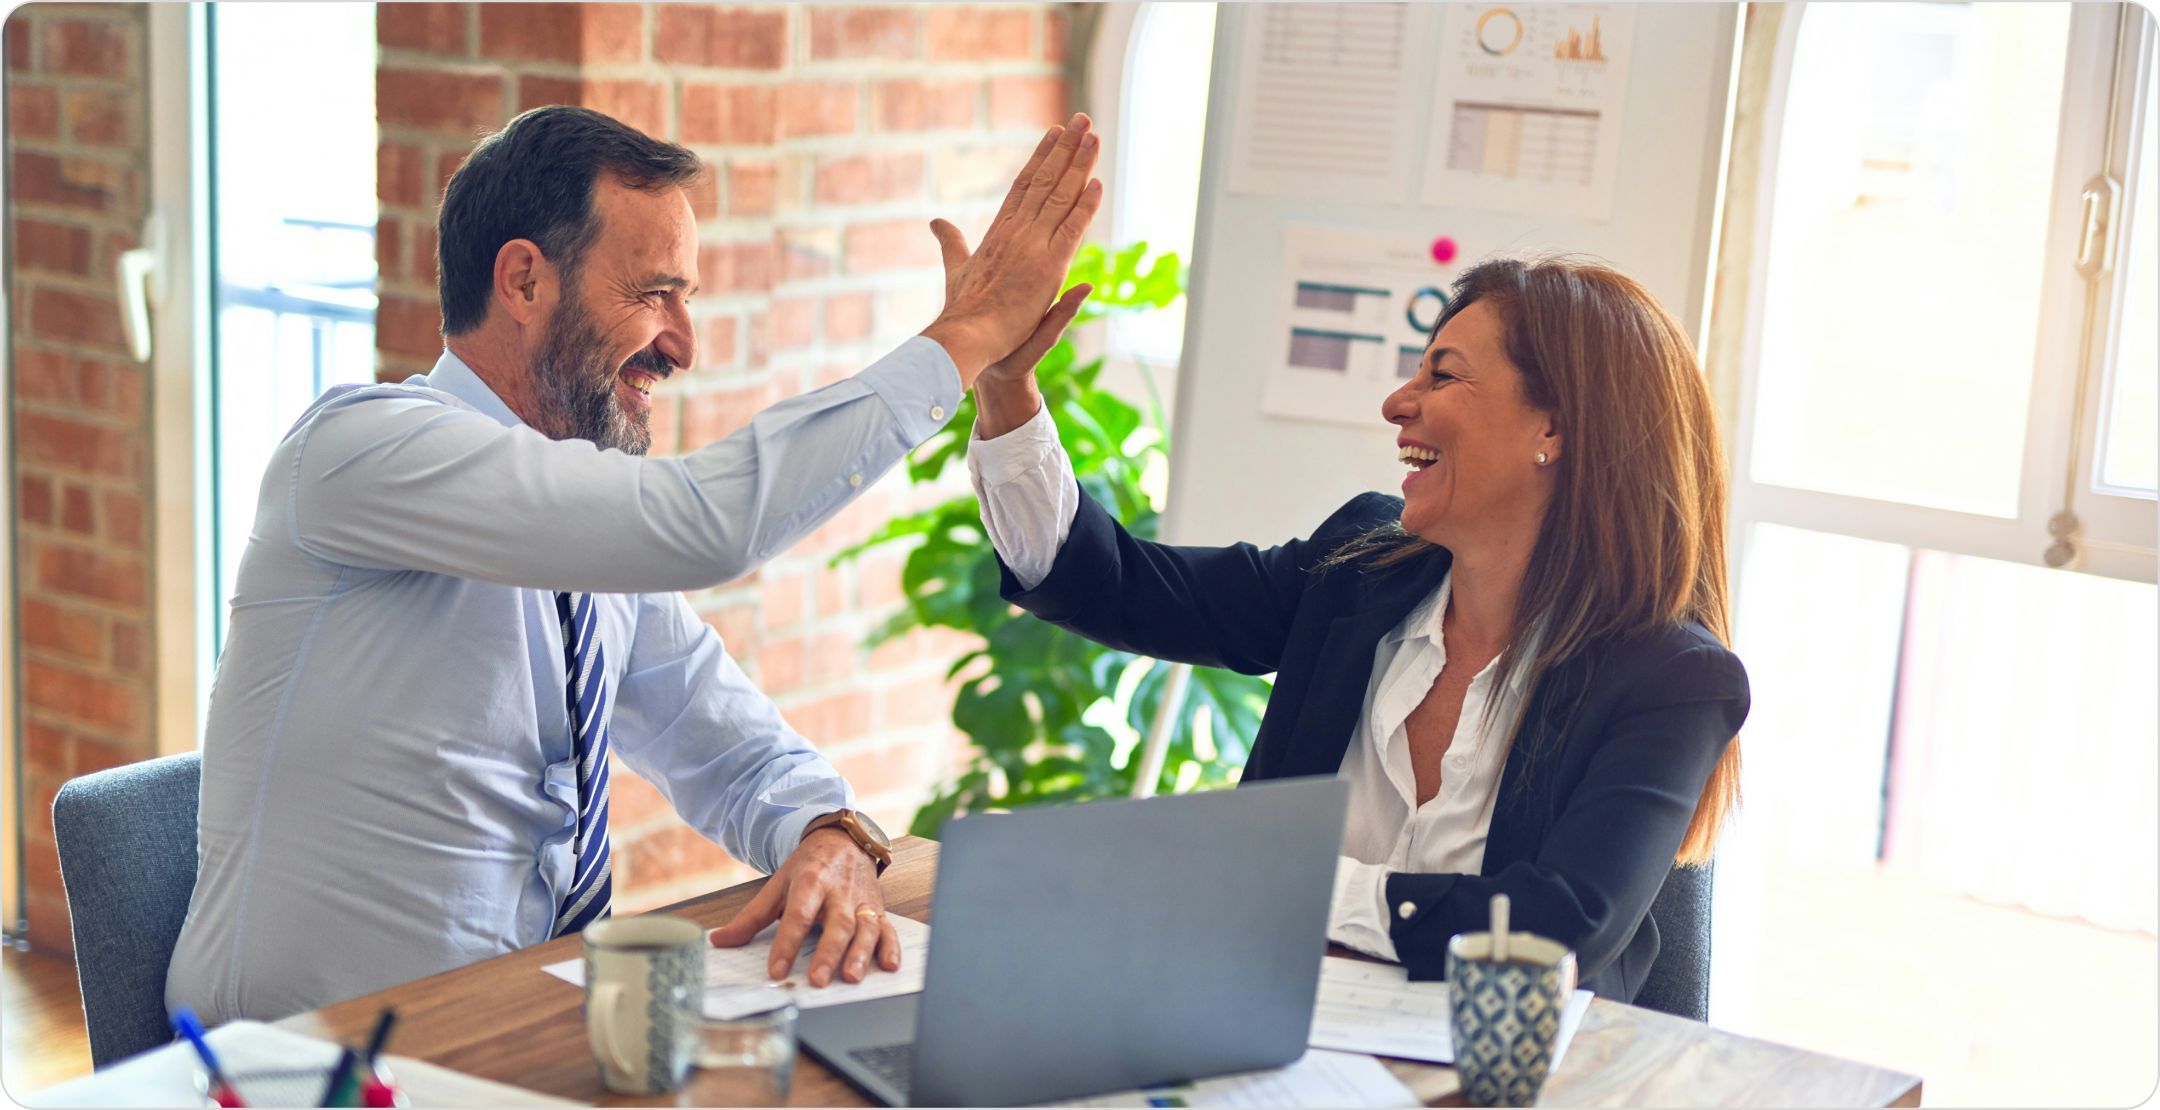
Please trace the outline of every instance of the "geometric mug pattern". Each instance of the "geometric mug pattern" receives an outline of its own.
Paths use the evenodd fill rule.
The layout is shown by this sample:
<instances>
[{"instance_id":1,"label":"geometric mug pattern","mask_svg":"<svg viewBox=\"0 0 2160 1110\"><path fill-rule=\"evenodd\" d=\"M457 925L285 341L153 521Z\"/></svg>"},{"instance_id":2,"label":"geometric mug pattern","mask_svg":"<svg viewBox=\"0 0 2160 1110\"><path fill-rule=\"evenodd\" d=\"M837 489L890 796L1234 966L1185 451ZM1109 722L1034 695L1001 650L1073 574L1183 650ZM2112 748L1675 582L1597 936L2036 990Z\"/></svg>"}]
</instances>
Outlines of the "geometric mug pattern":
<instances>
[{"instance_id":1,"label":"geometric mug pattern","mask_svg":"<svg viewBox=\"0 0 2160 1110\"><path fill-rule=\"evenodd\" d=\"M1562 966L1459 958L1450 952L1447 963L1455 1068L1469 1106L1520 1107L1533 1105L1549 1073L1569 984L1564 981Z\"/></svg>"}]
</instances>

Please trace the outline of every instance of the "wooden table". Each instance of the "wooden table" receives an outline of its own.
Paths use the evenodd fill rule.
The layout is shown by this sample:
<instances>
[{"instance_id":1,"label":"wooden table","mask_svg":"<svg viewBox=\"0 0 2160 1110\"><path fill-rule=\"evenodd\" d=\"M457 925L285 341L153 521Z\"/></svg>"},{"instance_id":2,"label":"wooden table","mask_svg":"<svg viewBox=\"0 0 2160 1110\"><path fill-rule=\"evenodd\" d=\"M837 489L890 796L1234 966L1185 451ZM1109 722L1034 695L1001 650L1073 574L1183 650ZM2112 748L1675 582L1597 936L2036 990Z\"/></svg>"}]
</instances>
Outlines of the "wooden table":
<instances>
[{"instance_id":1,"label":"wooden table","mask_svg":"<svg viewBox=\"0 0 2160 1110\"><path fill-rule=\"evenodd\" d=\"M580 941L571 936L285 1019L277 1024L305 1034L361 1043L383 1006L395 1006L401 1016L390 1050L467 1073L562 1097L612 1106L648 1104L660 1100L611 1094L601 1086L588 1050L579 988L540 971L544 965L578 956ZM1597 998L1540 1101L1551 1106L1918 1106L1922 1083L1917 1077L1732 1034L1666 1015ZM912 836L895 843L895 860L881 881L891 911L928 921L938 845ZM806 1054L797 1065L790 1105L855 1107L875 1105ZM1387 1066L1430 1106L1462 1105L1455 1073L1448 1067L1390 1059ZM712 927L725 921L754 894L761 880L678 903L663 910Z\"/></svg>"}]
</instances>

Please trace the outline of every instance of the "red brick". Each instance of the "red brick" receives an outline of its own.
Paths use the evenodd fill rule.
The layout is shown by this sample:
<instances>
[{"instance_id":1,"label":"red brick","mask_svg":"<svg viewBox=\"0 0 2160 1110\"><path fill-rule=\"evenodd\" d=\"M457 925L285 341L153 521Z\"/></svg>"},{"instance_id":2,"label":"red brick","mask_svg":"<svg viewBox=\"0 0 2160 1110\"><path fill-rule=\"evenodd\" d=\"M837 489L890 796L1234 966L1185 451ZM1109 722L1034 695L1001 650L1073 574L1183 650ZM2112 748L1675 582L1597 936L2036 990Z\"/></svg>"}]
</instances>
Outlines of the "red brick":
<instances>
[{"instance_id":1,"label":"red brick","mask_svg":"<svg viewBox=\"0 0 2160 1110\"><path fill-rule=\"evenodd\" d=\"M18 481L16 510L23 521L44 525L50 525L54 516L55 501L52 480L44 475L23 474Z\"/></svg>"},{"instance_id":2,"label":"red brick","mask_svg":"<svg viewBox=\"0 0 2160 1110\"><path fill-rule=\"evenodd\" d=\"M827 567L820 570L816 585L817 611L821 617L833 617L844 611L847 607L850 590L845 569L840 567ZM852 648L849 655L849 670L853 669Z\"/></svg>"},{"instance_id":3,"label":"red brick","mask_svg":"<svg viewBox=\"0 0 2160 1110\"><path fill-rule=\"evenodd\" d=\"M951 688L941 681L927 678L898 683L881 691L879 725L884 730L896 730L950 724L954 695Z\"/></svg>"},{"instance_id":4,"label":"red brick","mask_svg":"<svg viewBox=\"0 0 2160 1110\"><path fill-rule=\"evenodd\" d=\"M31 770L63 777L70 776L72 764L70 734L49 722L33 720L28 722L24 731L25 745L24 750L25 762ZM49 814L49 809L32 811L41 814Z\"/></svg>"},{"instance_id":5,"label":"red brick","mask_svg":"<svg viewBox=\"0 0 2160 1110\"><path fill-rule=\"evenodd\" d=\"M75 142L86 145L107 146L126 146L132 138L130 96L99 89L86 89L69 93L64 103L64 114L69 132Z\"/></svg>"},{"instance_id":6,"label":"red brick","mask_svg":"<svg viewBox=\"0 0 2160 1110\"><path fill-rule=\"evenodd\" d=\"M6 62L8 69L18 74L32 71L32 45L28 21L21 18L8 18L5 24Z\"/></svg>"},{"instance_id":7,"label":"red brick","mask_svg":"<svg viewBox=\"0 0 2160 1110\"><path fill-rule=\"evenodd\" d=\"M700 278L703 294L716 296L732 293L769 291L773 286L774 246L770 241L710 244L701 247L699 255Z\"/></svg>"},{"instance_id":8,"label":"red brick","mask_svg":"<svg viewBox=\"0 0 2160 1110\"><path fill-rule=\"evenodd\" d=\"M680 450L680 395L670 388L664 387L653 395L648 423L651 439L647 454L658 457L677 454Z\"/></svg>"},{"instance_id":9,"label":"red brick","mask_svg":"<svg viewBox=\"0 0 2160 1110\"><path fill-rule=\"evenodd\" d=\"M775 211L778 185L777 165L770 162L731 162L728 168L728 211L731 216L770 216Z\"/></svg>"},{"instance_id":10,"label":"red brick","mask_svg":"<svg viewBox=\"0 0 2160 1110\"><path fill-rule=\"evenodd\" d=\"M503 79L496 75L435 70L378 68L376 78L378 120L381 124L410 126L444 135L470 139L505 124Z\"/></svg>"},{"instance_id":11,"label":"red brick","mask_svg":"<svg viewBox=\"0 0 2160 1110\"><path fill-rule=\"evenodd\" d=\"M1044 128L1065 119L1065 84L1059 77L999 76L989 80L990 119L992 127L1003 128L1013 127Z\"/></svg>"},{"instance_id":12,"label":"red brick","mask_svg":"<svg viewBox=\"0 0 2160 1110\"><path fill-rule=\"evenodd\" d=\"M86 487L76 483L67 483L62 490L60 524L63 530L87 536L96 532L96 519L91 491Z\"/></svg>"},{"instance_id":13,"label":"red brick","mask_svg":"<svg viewBox=\"0 0 2160 1110\"><path fill-rule=\"evenodd\" d=\"M901 742L886 742L870 746L851 746L830 755L835 768L862 796L871 796L893 791L916 790L928 785L935 776L934 751L918 744Z\"/></svg>"},{"instance_id":14,"label":"red brick","mask_svg":"<svg viewBox=\"0 0 2160 1110\"><path fill-rule=\"evenodd\" d=\"M945 61L1027 60L1032 54L1031 12L1024 8L994 8L951 5L931 7L926 14L926 51L929 59Z\"/></svg>"},{"instance_id":15,"label":"red brick","mask_svg":"<svg viewBox=\"0 0 2160 1110\"><path fill-rule=\"evenodd\" d=\"M121 329L119 305L114 298L98 294L87 294L45 285L36 290L30 308L30 334L43 339L105 346L117 350L125 349L125 338Z\"/></svg>"},{"instance_id":16,"label":"red brick","mask_svg":"<svg viewBox=\"0 0 2160 1110\"><path fill-rule=\"evenodd\" d=\"M141 606L146 598L147 574L141 560L133 556L114 556L79 548L54 545L39 545L36 554L37 582L41 588L72 596L127 606Z\"/></svg>"},{"instance_id":17,"label":"red brick","mask_svg":"<svg viewBox=\"0 0 2160 1110\"><path fill-rule=\"evenodd\" d=\"M825 302L825 339L836 343L857 341L869 338L873 329L873 296L867 292L850 292L829 296Z\"/></svg>"},{"instance_id":18,"label":"red brick","mask_svg":"<svg viewBox=\"0 0 2160 1110\"><path fill-rule=\"evenodd\" d=\"M16 428L18 449L25 461L45 464L73 471L132 478L137 476L141 436L64 417L18 411Z\"/></svg>"},{"instance_id":19,"label":"red brick","mask_svg":"<svg viewBox=\"0 0 2160 1110\"><path fill-rule=\"evenodd\" d=\"M143 498L137 494L124 491L107 491L101 496L105 535L111 542L122 547L139 550L143 547L147 531L147 517Z\"/></svg>"},{"instance_id":20,"label":"red brick","mask_svg":"<svg viewBox=\"0 0 2160 1110\"><path fill-rule=\"evenodd\" d=\"M778 116L774 89L767 86L740 87L714 84L686 84L683 89L680 128L681 141L693 144L770 146L777 134Z\"/></svg>"},{"instance_id":21,"label":"red brick","mask_svg":"<svg viewBox=\"0 0 2160 1110\"><path fill-rule=\"evenodd\" d=\"M131 72L131 34L129 24L103 20L61 20L45 26L43 68L49 73L99 77L117 80L140 79L140 74Z\"/></svg>"},{"instance_id":22,"label":"red brick","mask_svg":"<svg viewBox=\"0 0 2160 1110\"><path fill-rule=\"evenodd\" d=\"M778 696L802 690L806 686L808 645L806 638L798 635L770 638L762 646L757 659L757 686L769 696Z\"/></svg>"},{"instance_id":23,"label":"red brick","mask_svg":"<svg viewBox=\"0 0 2160 1110\"><path fill-rule=\"evenodd\" d=\"M37 598L23 597L20 610L24 640L29 647L94 663L103 661L103 638L99 619L94 615L61 607Z\"/></svg>"},{"instance_id":24,"label":"red brick","mask_svg":"<svg viewBox=\"0 0 2160 1110\"><path fill-rule=\"evenodd\" d=\"M583 4L583 64L643 62L646 58L645 5L603 2Z\"/></svg>"},{"instance_id":25,"label":"red brick","mask_svg":"<svg viewBox=\"0 0 2160 1110\"><path fill-rule=\"evenodd\" d=\"M816 60L849 59L907 59L919 54L919 32L915 12L899 7L866 6L860 7L815 6L810 9L811 59Z\"/></svg>"},{"instance_id":26,"label":"red brick","mask_svg":"<svg viewBox=\"0 0 2160 1110\"><path fill-rule=\"evenodd\" d=\"M18 217L14 222L14 258L18 269L82 276L92 275L91 233L83 227Z\"/></svg>"},{"instance_id":27,"label":"red brick","mask_svg":"<svg viewBox=\"0 0 2160 1110\"><path fill-rule=\"evenodd\" d=\"M658 61L671 64L743 69L776 70L786 64L787 17L785 12L744 10L692 4L662 4L655 9L658 17L653 39L653 57Z\"/></svg>"},{"instance_id":28,"label":"red brick","mask_svg":"<svg viewBox=\"0 0 2160 1110\"><path fill-rule=\"evenodd\" d=\"M677 820L657 828L649 828L615 843L611 857L626 891L667 882L687 873L727 867L733 862L724 850L693 829Z\"/></svg>"},{"instance_id":29,"label":"red brick","mask_svg":"<svg viewBox=\"0 0 2160 1110\"><path fill-rule=\"evenodd\" d=\"M137 675L145 673L148 656L148 637L144 626L140 623L125 621L117 621L113 624L111 634L113 667L120 673Z\"/></svg>"},{"instance_id":30,"label":"red brick","mask_svg":"<svg viewBox=\"0 0 2160 1110\"><path fill-rule=\"evenodd\" d=\"M70 359L61 353L18 346L14 350L14 384L18 400L60 405L75 405L80 397L79 384L70 366Z\"/></svg>"},{"instance_id":31,"label":"red brick","mask_svg":"<svg viewBox=\"0 0 2160 1110\"><path fill-rule=\"evenodd\" d=\"M381 215L378 220L375 238L376 258L380 277L386 281L404 276L402 224L394 217L389 215Z\"/></svg>"},{"instance_id":32,"label":"red brick","mask_svg":"<svg viewBox=\"0 0 2160 1110\"><path fill-rule=\"evenodd\" d=\"M90 736L82 736L77 739L74 752L74 770L76 775L83 775L139 762L144 756L135 746L104 743ZM121 695L141 702L141 695L131 692ZM124 684L114 684L122 691L129 690Z\"/></svg>"},{"instance_id":33,"label":"red brick","mask_svg":"<svg viewBox=\"0 0 2160 1110\"><path fill-rule=\"evenodd\" d=\"M61 716L104 728L132 730L142 718L141 696L133 686L94 676L73 669L26 659L23 670L26 702L32 706ZM77 755L84 745L77 744Z\"/></svg>"},{"instance_id":34,"label":"red brick","mask_svg":"<svg viewBox=\"0 0 2160 1110\"><path fill-rule=\"evenodd\" d=\"M1067 12L1053 8L1044 12L1044 37L1043 60L1052 64L1061 65L1068 61L1070 25Z\"/></svg>"},{"instance_id":35,"label":"red brick","mask_svg":"<svg viewBox=\"0 0 2160 1110\"><path fill-rule=\"evenodd\" d=\"M487 57L500 60L575 63L582 60L582 3L487 3L478 5L480 52Z\"/></svg>"},{"instance_id":36,"label":"red brick","mask_svg":"<svg viewBox=\"0 0 2160 1110\"><path fill-rule=\"evenodd\" d=\"M759 584L761 613L766 629L784 629L799 624L809 613L809 579L806 573L768 568L760 574Z\"/></svg>"},{"instance_id":37,"label":"red brick","mask_svg":"<svg viewBox=\"0 0 2160 1110\"><path fill-rule=\"evenodd\" d=\"M450 179L461 166L469 151L457 150L441 154L436 161L436 176L433 190L427 199L429 206L438 205Z\"/></svg>"},{"instance_id":38,"label":"red brick","mask_svg":"<svg viewBox=\"0 0 2160 1110\"><path fill-rule=\"evenodd\" d=\"M101 414L132 422L142 422L146 417L145 373L138 364L94 357L83 357L72 360L70 373L77 379L80 400L84 406Z\"/></svg>"},{"instance_id":39,"label":"red brick","mask_svg":"<svg viewBox=\"0 0 2160 1110\"><path fill-rule=\"evenodd\" d=\"M384 296L379 303L376 316L377 346L384 351L428 358L438 356L442 349L440 306L434 300L400 296Z\"/></svg>"},{"instance_id":40,"label":"red brick","mask_svg":"<svg viewBox=\"0 0 2160 1110\"><path fill-rule=\"evenodd\" d=\"M664 137L669 133L667 114L669 91L664 84L649 81L577 80L525 75L519 81L519 112L550 104L569 104L591 108L650 135Z\"/></svg>"},{"instance_id":41,"label":"red brick","mask_svg":"<svg viewBox=\"0 0 2160 1110\"><path fill-rule=\"evenodd\" d=\"M966 130L976 125L981 81L973 79L927 80L909 78L875 82L872 88L872 116L878 129L888 131Z\"/></svg>"},{"instance_id":42,"label":"red brick","mask_svg":"<svg viewBox=\"0 0 2160 1110\"><path fill-rule=\"evenodd\" d=\"M124 166L83 158L65 158L25 151L14 152L10 185L17 203L49 205L99 213L132 214L139 188L135 173Z\"/></svg>"},{"instance_id":43,"label":"red brick","mask_svg":"<svg viewBox=\"0 0 2160 1110\"><path fill-rule=\"evenodd\" d=\"M754 657L757 651L762 623L758 606L754 604L737 604L714 609L700 609L699 617L720 636L727 651L738 659Z\"/></svg>"},{"instance_id":44,"label":"red brick","mask_svg":"<svg viewBox=\"0 0 2160 1110\"><path fill-rule=\"evenodd\" d=\"M706 320L703 325L704 333L701 341L699 367L707 369L717 369L731 367L739 357L738 344L738 327L736 318L732 316L721 316Z\"/></svg>"},{"instance_id":45,"label":"red brick","mask_svg":"<svg viewBox=\"0 0 2160 1110\"><path fill-rule=\"evenodd\" d=\"M844 205L885 202L920 198L923 191L925 158L919 153L899 154L857 154L819 158L816 169L814 198L820 204Z\"/></svg>"},{"instance_id":46,"label":"red brick","mask_svg":"<svg viewBox=\"0 0 2160 1110\"><path fill-rule=\"evenodd\" d=\"M783 709L783 718L811 742L819 746L867 735L871 732L872 712L871 694L863 690L848 690L806 701Z\"/></svg>"},{"instance_id":47,"label":"red brick","mask_svg":"<svg viewBox=\"0 0 2160 1110\"><path fill-rule=\"evenodd\" d=\"M411 259L412 279L430 288L436 287L438 278L437 231L432 222L414 228Z\"/></svg>"},{"instance_id":48,"label":"red brick","mask_svg":"<svg viewBox=\"0 0 2160 1110\"><path fill-rule=\"evenodd\" d=\"M940 258L938 247L924 220L905 219L853 225L845 231L844 256L847 273L856 274L938 265Z\"/></svg>"},{"instance_id":49,"label":"red brick","mask_svg":"<svg viewBox=\"0 0 2160 1110\"><path fill-rule=\"evenodd\" d=\"M690 203L694 218L701 222L717 218L720 213L719 173L711 168L685 187L685 193Z\"/></svg>"},{"instance_id":50,"label":"red brick","mask_svg":"<svg viewBox=\"0 0 2160 1110\"><path fill-rule=\"evenodd\" d=\"M853 82L810 82L780 86L777 98L777 137L782 139L853 133L858 127L859 87Z\"/></svg>"},{"instance_id":51,"label":"red brick","mask_svg":"<svg viewBox=\"0 0 2160 1110\"><path fill-rule=\"evenodd\" d=\"M16 140L55 140L59 138L60 104L58 93L53 88L13 83L14 87L9 88L7 120L10 137Z\"/></svg>"},{"instance_id":52,"label":"red brick","mask_svg":"<svg viewBox=\"0 0 2160 1110\"><path fill-rule=\"evenodd\" d=\"M378 41L382 47L451 55L464 55L469 51L468 16L474 5L461 3L391 2L376 5Z\"/></svg>"},{"instance_id":53,"label":"red brick","mask_svg":"<svg viewBox=\"0 0 2160 1110\"><path fill-rule=\"evenodd\" d=\"M611 838L617 830L628 832L672 815L672 808L658 789L634 773L617 759L610 776L609 819Z\"/></svg>"},{"instance_id":54,"label":"red brick","mask_svg":"<svg viewBox=\"0 0 2160 1110\"><path fill-rule=\"evenodd\" d=\"M685 449L695 450L718 440L748 425L753 417L772 403L770 387L762 385L734 389L714 390L684 395L683 399L682 442Z\"/></svg>"},{"instance_id":55,"label":"red brick","mask_svg":"<svg viewBox=\"0 0 2160 1110\"><path fill-rule=\"evenodd\" d=\"M378 144L378 193L382 202L391 205L416 207L422 204L421 179L421 154L417 147L409 144L385 141ZM379 10L403 5L386 4L379 6Z\"/></svg>"},{"instance_id":56,"label":"red brick","mask_svg":"<svg viewBox=\"0 0 2160 1110\"><path fill-rule=\"evenodd\" d=\"M773 349L792 349L808 347L816 342L818 335L818 300L814 297L776 298L770 302L765 314L767 331L766 336Z\"/></svg>"}]
</instances>

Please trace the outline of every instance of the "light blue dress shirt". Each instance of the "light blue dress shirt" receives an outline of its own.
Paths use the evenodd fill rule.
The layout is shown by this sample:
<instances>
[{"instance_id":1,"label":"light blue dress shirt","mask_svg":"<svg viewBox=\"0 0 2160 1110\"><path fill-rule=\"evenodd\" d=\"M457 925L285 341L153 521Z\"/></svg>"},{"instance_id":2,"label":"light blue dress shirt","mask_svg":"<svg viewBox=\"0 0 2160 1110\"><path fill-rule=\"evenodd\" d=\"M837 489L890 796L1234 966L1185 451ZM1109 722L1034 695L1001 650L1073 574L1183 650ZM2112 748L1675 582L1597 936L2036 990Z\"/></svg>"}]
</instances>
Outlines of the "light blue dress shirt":
<instances>
[{"instance_id":1,"label":"light blue dress shirt","mask_svg":"<svg viewBox=\"0 0 2160 1110\"><path fill-rule=\"evenodd\" d=\"M853 378L767 408L735 435L681 458L639 458L579 440L553 441L526 427L471 369L447 351L429 374L399 384L338 388L316 401L271 456L234 591L229 638L216 670L203 746L199 877L168 975L167 1005L193 1007L205 1020L272 1019L545 941L571 874L576 789L555 590L593 591L615 696L609 729L618 758L657 787L687 822L760 870L775 870L816 816L854 804L850 787L749 681L677 591L711 586L746 574L815 528L944 424L962 395L957 369L937 343L917 336Z\"/></svg>"}]
</instances>

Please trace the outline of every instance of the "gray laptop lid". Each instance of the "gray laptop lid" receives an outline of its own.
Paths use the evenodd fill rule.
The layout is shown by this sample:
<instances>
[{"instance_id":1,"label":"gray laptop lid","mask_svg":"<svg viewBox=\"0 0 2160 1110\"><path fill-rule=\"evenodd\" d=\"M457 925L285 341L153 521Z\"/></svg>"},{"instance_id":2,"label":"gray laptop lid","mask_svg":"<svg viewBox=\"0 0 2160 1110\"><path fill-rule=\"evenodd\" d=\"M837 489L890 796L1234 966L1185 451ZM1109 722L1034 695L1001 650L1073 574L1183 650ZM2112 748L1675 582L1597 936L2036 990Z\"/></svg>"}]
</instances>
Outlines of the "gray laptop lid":
<instances>
[{"instance_id":1,"label":"gray laptop lid","mask_svg":"<svg viewBox=\"0 0 2160 1110\"><path fill-rule=\"evenodd\" d=\"M962 818L944 826L925 988L918 1013L911 1105L1018 1105L1286 1064L1306 1050L1347 799L1347 783L1332 777L1261 784L1230 791Z\"/></svg>"}]
</instances>

